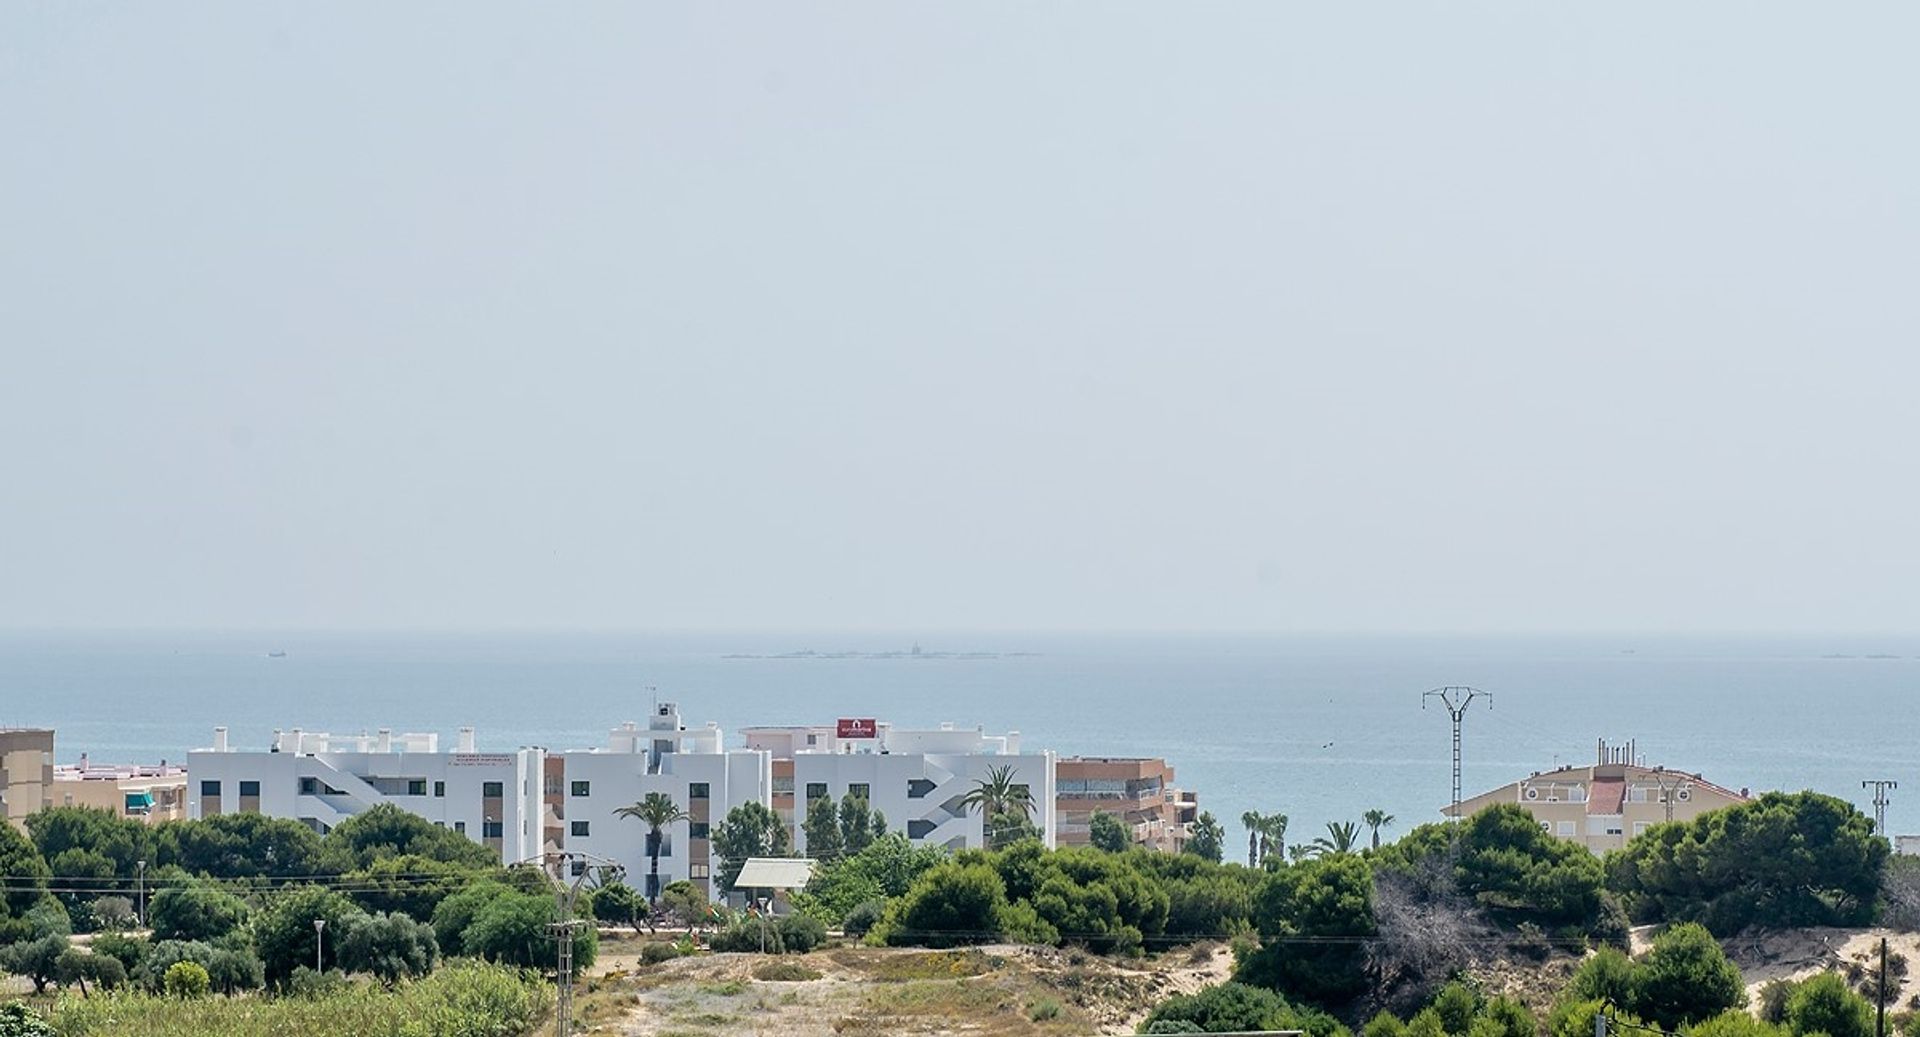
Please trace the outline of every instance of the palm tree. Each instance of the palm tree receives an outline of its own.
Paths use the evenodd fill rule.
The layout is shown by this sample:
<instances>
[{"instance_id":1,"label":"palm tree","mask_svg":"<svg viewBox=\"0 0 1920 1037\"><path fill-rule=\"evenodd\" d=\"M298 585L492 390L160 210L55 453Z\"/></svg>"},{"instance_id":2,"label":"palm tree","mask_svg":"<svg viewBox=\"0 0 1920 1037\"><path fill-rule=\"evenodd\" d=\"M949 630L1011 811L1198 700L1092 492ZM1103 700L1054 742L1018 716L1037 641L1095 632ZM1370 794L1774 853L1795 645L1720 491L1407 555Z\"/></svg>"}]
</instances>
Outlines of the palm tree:
<instances>
[{"instance_id":1,"label":"palm tree","mask_svg":"<svg viewBox=\"0 0 1920 1037\"><path fill-rule=\"evenodd\" d=\"M1250 810L1243 813L1241 819L1243 826L1247 829L1249 841L1248 848L1248 868L1255 868L1258 864L1258 851L1263 826L1266 820L1259 812Z\"/></svg>"},{"instance_id":2,"label":"palm tree","mask_svg":"<svg viewBox=\"0 0 1920 1037\"><path fill-rule=\"evenodd\" d=\"M1394 816L1386 813L1379 809L1370 809L1363 814L1362 820L1371 829L1371 849L1378 850L1380 846L1380 832L1382 828L1390 826L1395 820Z\"/></svg>"},{"instance_id":3,"label":"palm tree","mask_svg":"<svg viewBox=\"0 0 1920 1037\"><path fill-rule=\"evenodd\" d=\"M1328 836L1318 837L1311 844L1309 852L1314 856L1343 854L1350 853L1358 842L1359 824L1350 822L1328 822L1327 826Z\"/></svg>"},{"instance_id":4,"label":"palm tree","mask_svg":"<svg viewBox=\"0 0 1920 1037\"><path fill-rule=\"evenodd\" d=\"M1023 823L1029 820L1035 804L1028 786L1013 781L1014 769L1012 765L989 768L987 777L976 780L975 787L959 800L963 809L978 809L983 815L989 848L993 848L997 841L995 833L996 818L1007 813L1017 811Z\"/></svg>"},{"instance_id":5,"label":"palm tree","mask_svg":"<svg viewBox=\"0 0 1920 1037\"><path fill-rule=\"evenodd\" d=\"M1278 855L1285 846L1285 837L1289 822L1287 815L1278 813L1263 816L1260 846L1260 856L1262 864L1270 857Z\"/></svg>"},{"instance_id":6,"label":"palm tree","mask_svg":"<svg viewBox=\"0 0 1920 1037\"><path fill-rule=\"evenodd\" d=\"M666 826L688 820L691 816L667 795L659 792L648 792L641 801L614 810L616 817L640 820L649 826L647 850L650 861L650 871L647 893L650 907L657 906L659 888L659 860L661 853L662 831Z\"/></svg>"}]
</instances>

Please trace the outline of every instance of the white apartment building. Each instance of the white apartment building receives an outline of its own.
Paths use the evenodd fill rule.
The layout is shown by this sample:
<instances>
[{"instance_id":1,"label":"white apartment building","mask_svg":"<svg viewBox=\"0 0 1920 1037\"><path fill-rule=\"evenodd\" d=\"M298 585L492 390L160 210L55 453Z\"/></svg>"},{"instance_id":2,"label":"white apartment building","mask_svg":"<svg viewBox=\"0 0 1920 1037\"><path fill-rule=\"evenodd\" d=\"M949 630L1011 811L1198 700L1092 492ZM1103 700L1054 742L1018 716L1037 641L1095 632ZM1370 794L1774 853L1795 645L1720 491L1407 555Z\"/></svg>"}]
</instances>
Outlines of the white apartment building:
<instances>
[{"instance_id":1,"label":"white apartment building","mask_svg":"<svg viewBox=\"0 0 1920 1037\"><path fill-rule=\"evenodd\" d=\"M664 828L659 857L659 886L685 878L711 894L712 859L710 831L730 810L747 802L769 803L772 789L770 754L757 749L724 749L722 731L714 725L688 731L674 703L658 704L645 729L630 722L612 730L604 748L550 754L546 763L550 845L615 860L627 868L629 886L652 895L647 825L643 821L615 816L618 809L640 802L648 793L662 792L687 813L689 818ZM580 860L573 867L585 868L588 861Z\"/></svg>"},{"instance_id":2,"label":"white apartment building","mask_svg":"<svg viewBox=\"0 0 1920 1037\"><path fill-rule=\"evenodd\" d=\"M1023 752L1018 732L990 736L981 729L958 729L949 723L933 730L905 730L871 719L843 719L832 726L751 727L744 730L747 747L772 756L772 804L793 833L796 851L805 853L805 803L825 795L837 802L848 793L863 796L885 817L889 831L903 832L915 843L959 849L985 846L985 818L960 803L996 767L1012 767L1014 782L1027 786L1034 804L1031 818L1049 847L1057 841L1055 754Z\"/></svg>"},{"instance_id":3,"label":"white apartment building","mask_svg":"<svg viewBox=\"0 0 1920 1037\"><path fill-rule=\"evenodd\" d=\"M440 752L438 734L394 734L385 728L372 735L345 736L300 730L276 731L269 749L240 751L229 745L227 728L216 728L212 747L190 751L187 766L189 817L204 818L224 813L249 812L299 820L323 834L345 819L381 803L391 803L490 847L508 864L539 856L543 838L541 800L544 750L531 747L500 753L476 752L474 728L461 728L454 752Z\"/></svg>"}]
</instances>

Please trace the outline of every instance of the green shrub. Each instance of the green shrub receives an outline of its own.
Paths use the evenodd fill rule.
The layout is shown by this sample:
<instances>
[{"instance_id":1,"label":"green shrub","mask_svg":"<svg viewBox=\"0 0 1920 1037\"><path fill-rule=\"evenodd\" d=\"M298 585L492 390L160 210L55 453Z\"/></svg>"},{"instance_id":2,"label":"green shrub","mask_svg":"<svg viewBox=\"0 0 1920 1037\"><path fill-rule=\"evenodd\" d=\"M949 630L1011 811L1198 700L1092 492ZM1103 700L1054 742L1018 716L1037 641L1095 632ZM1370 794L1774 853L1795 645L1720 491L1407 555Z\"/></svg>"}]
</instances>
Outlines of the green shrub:
<instances>
[{"instance_id":1,"label":"green shrub","mask_svg":"<svg viewBox=\"0 0 1920 1037\"><path fill-rule=\"evenodd\" d=\"M1039 999L1028 1008L1028 1017L1030 1021L1038 1023L1058 1018L1062 1013L1062 1007L1059 1001L1050 997Z\"/></svg>"},{"instance_id":2,"label":"green shrub","mask_svg":"<svg viewBox=\"0 0 1920 1037\"><path fill-rule=\"evenodd\" d=\"M55 1029L22 1002L16 1000L0 1005L0 1037L55 1037Z\"/></svg>"},{"instance_id":3,"label":"green shrub","mask_svg":"<svg viewBox=\"0 0 1920 1037\"><path fill-rule=\"evenodd\" d=\"M939 947L990 941L999 936L1001 915L1008 905L1006 885L995 867L982 863L945 862L923 873L904 896L893 902L881 929L887 942L899 945L921 945Z\"/></svg>"},{"instance_id":4,"label":"green shrub","mask_svg":"<svg viewBox=\"0 0 1920 1037\"><path fill-rule=\"evenodd\" d=\"M107 955L119 960L129 976L139 967L151 945L148 940L117 933L104 933L92 939L91 948L95 954Z\"/></svg>"},{"instance_id":5,"label":"green shrub","mask_svg":"<svg viewBox=\"0 0 1920 1037\"><path fill-rule=\"evenodd\" d=\"M1745 986L1739 971L1704 926L1689 924L1676 927L1656 938L1650 951L1634 967L1631 980L1631 1006L1636 1015L1667 1030L1699 1022L1746 1004ZM1852 1037L1825 1030L1829 1037Z\"/></svg>"},{"instance_id":6,"label":"green shrub","mask_svg":"<svg viewBox=\"0 0 1920 1037\"><path fill-rule=\"evenodd\" d=\"M778 922L779 932L785 953L806 953L822 945L826 941L827 928L818 918L796 913L782 917Z\"/></svg>"},{"instance_id":7,"label":"green shrub","mask_svg":"<svg viewBox=\"0 0 1920 1037\"><path fill-rule=\"evenodd\" d=\"M857 937L866 935L884 916L886 908L886 900L878 898L863 901L848 912L842 921L842 929L847 935Z\"/></svg>"},{"instance_id":8,"label":"green shrub","mask_svg":"<svg viewBox=\"0 0 1920 1037\"><path fill-rule=\"evenodd\" d=\"M779 925L775 922L761 917L749 917L737 921L732 925L714 934L711 940L712 949L721 952L782 954L785 950Z\"/></svg>"},{"instance_id":9,"label":"green shrub","mask_svg":"<svg viewBox=\"0 0 1920 1037\"><path fill-rule=\"evenodd\" d=\"M331 997L350 987L350 981L341 971L331 970L323 973L306 966L298 966L290 973L285 984L285 996L311 1000Z\"/></svg>"},{"instance_id":10,"label":"green shrub","mask_svg":"<svg viewBox=\"0 0 1920 1037\"><path fill-rule=\"evenodd\" d=\"M237 1003L218 999L183 1000L145 994L85 998L63 994L52 1004L51 1019L56 1033L70 1037L253 1037L272 1034L305 1037L523 1037L551 1012L551 988L532 973L474 962L455 962L436 971L433 975L388 989L376 984L333 983L327 990L308 997L249 998Z\"/></svg>"},{"instance_id":11,"label":"green shrub","mask_svg":"<svg viewBox=\"0 0 1920 1037\"><path fill-rule=\"evenodd\" d=\"M772 961L755 966L752 971L753 978L757 980L776 982L806 982L820 979L823 973L794 961Z\"/></svg>"},{"instance_id":12,"label":"green shrub","mask_svg":"<svg viewBox=\"0 0 1920 1037\"><path fill-rule=\"evenodd\" d=\"M170 966L164 974L163 988L169 996L184 999L197 999L206 997L210 991L211 983L207 970L199 964L189 961L179 961Z\"/></svg>"},{"instance_id":13,"label":"green shrub","mask_svg":"<svg viewBox=\"0 0 1920 1037\"><path fill-rule=\"evenodd\" d=\"M650 965L677 958L681 956L681 952L676 943L656 941L650 941L641 946L638 957L641 962Z\"/></svg>"},{"instance_id":14,"label":"green shrub","mask_svg":"<svg viewBox=\"0 0 1920 1037\"><path fill-rule=\"evenodd\" d=\"M1823 1034L1827 1037L1872 1037L1875 1029L1874 1010L1867 1000L1850 989L1842 977L1829 971L1800 982L1786 1002L1786 1020L1793 1033L1801 1035Z\"/></svg>"},{"instance_id":15,"label":"green shrub","mask_svg":"<svg viewBox=\"0 0 1920 1037\"><path fill-rule=\"evenodd\" d=\"M248 912L244 902L223 890L205 883L160 889L152 898L148 916L152 940L211 941L240 927L246 920Z\"/></svg>"}]
</instances>

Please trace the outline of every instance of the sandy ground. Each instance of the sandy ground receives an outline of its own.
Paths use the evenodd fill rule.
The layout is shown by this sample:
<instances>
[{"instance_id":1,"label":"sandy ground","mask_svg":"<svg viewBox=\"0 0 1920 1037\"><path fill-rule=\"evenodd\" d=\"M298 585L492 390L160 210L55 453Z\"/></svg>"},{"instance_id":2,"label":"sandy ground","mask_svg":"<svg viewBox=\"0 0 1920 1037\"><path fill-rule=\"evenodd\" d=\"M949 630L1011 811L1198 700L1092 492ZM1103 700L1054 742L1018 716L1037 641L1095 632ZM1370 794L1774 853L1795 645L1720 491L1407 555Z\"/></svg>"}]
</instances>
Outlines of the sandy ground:
<instances>
[{"instance_id":1,"label":"sandy ground","mask_svg":"<svg viewBox=\"0 0 1920 1037\"><path fill-rule=\"evenodd\" d=\"M1004 945L946 952L849 948L770 959L756 955L709 955L663 963L613 981L612 992L626 1006L614 1032L633 1037L875 1037L903 1033L981 1037L1083 1033L1129 1034L1155 1002L1227 978L1231 956L1218 945L1172 953L1151 961L1115 962L1072 952ZM754 976L770 962L797 964L818 974L818 978L775 981ZM630 955L615 954L608 965L630 959Z\"/></svg>"}]
</instances>

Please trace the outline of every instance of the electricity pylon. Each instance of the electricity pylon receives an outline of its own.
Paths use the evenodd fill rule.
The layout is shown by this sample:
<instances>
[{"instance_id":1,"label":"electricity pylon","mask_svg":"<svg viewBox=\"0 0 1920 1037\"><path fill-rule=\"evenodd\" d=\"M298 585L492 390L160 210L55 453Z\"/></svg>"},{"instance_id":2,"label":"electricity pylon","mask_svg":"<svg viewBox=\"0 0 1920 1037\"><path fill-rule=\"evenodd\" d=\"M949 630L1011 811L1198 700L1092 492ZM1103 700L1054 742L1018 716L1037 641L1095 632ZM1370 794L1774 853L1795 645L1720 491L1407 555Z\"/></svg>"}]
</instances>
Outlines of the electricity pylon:
<instances>
[{"instance_id":1,"label":"electricity pylon","mask_svg":"<svg viewBox=\"0 0 1920 1037\"><path fill-rule=\"evenodd\" d=\"M1427 691L1423 696L1423 710L1428 699L1439 698L1452 720L1452 819L1457 822L1459 818L1462 793L1462 723L1466 710L1475 699L1485 697L1490 709L1492 705L1492 693L1465 686L1448 686Z\"/></svg>"}]
</instances>

